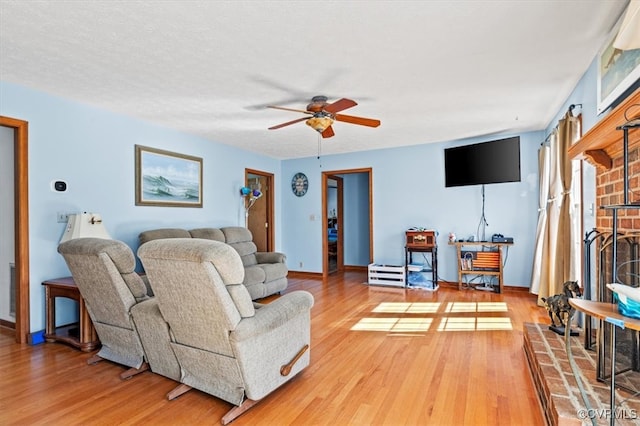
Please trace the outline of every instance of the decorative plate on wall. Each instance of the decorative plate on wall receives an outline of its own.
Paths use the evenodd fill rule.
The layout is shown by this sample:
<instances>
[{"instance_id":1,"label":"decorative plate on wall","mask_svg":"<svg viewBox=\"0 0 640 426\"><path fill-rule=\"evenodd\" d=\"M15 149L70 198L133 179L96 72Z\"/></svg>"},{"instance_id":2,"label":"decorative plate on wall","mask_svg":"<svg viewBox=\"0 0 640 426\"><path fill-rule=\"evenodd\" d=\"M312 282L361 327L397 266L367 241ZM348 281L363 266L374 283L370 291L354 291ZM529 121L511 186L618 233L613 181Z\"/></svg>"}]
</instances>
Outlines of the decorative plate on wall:
<instances>
[{"instance_id":1,"label":"decorative plate on wall","mask_svg":"<svg viewBox=\"0 0 640 426\"><path fill-rule=\"evenodd\" d=\"M301 197L305 195L308 189L308 180L305 174L299 172L294 175L291 182L291 187L293 192L296 196Z\"/></svg>"}]
</instances>

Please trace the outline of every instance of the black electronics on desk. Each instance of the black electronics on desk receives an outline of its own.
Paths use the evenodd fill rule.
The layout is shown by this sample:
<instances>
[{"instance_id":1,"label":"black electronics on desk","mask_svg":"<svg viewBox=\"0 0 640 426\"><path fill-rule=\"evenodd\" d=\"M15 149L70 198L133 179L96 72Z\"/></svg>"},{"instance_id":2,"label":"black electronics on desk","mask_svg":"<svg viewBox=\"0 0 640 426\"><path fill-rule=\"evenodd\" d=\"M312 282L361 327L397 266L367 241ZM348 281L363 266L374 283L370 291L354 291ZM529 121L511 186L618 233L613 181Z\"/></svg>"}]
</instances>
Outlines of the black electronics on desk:
<instances>
[{"instance_id":1,"label":"black electronics on desk","mask_svg":"<svg viewBox=\"0 0 640 426\"><path fill-rule=\"evenodd\" d=\"M513 237L505 237L504 235L500 234L494 234L492 237L491 242L496 243L513 243L514 241Z\"/></svg>"}]
</instances>

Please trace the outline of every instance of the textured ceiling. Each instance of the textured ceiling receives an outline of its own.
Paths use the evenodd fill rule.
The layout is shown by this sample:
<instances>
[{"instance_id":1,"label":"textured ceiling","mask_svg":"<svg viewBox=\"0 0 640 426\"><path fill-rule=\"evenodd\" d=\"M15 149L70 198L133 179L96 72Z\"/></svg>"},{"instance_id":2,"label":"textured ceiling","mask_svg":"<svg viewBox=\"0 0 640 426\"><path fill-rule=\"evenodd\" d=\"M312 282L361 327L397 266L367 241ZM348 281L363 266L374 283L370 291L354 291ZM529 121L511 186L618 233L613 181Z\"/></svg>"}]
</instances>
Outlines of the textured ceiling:
<instances>
[{"instance_id":1,"label":"textured ceiling","mask_svg":"<svg viewBox=\"0 0 640 426\"><path fill-rule=\"evenodd\" d=\"M274 131L267 127L302 117L298 113L264 108L271 103L303 110L312 96L322 94L333 100L344 96L360 103L343 113L380 119L381 127L373 128L344 123L334 123L335 137L322 140L322 155L434 142L507 132L523 132L546 127L588 67L628 1L581 0L333 1L117 1L0 1L0 79L198 135L204 138L282 159L317 155L318 135L302 122Z\"/></svg>"}]
</instances>

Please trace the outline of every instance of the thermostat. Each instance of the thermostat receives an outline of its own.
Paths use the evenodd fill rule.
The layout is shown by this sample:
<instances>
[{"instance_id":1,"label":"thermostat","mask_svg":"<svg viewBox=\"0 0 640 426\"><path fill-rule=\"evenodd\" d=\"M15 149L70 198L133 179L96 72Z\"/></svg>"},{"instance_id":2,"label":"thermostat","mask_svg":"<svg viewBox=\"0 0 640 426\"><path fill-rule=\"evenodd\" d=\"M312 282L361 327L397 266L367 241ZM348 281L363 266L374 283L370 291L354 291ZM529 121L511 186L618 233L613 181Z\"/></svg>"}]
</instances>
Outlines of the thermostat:
<instances>
[{"instance_id":1,"label":"thermostat","mask_svg":"<svg viewBox=\"0 0 640 426\"><path fill-rule=\"evenodd\" d=\"M67 183L63 180L55 180L51 182L51 189L55 192L65 192L67 189Z\"/></svg>"}]
</instances>

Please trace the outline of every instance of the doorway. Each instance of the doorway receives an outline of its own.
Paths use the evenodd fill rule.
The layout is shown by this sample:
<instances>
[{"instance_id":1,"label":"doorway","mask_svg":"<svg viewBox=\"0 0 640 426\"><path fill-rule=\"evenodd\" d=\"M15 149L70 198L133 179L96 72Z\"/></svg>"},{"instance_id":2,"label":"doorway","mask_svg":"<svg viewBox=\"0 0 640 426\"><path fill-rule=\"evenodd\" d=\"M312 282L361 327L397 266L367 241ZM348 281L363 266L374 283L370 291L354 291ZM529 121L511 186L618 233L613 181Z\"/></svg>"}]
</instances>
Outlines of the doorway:
<instances>
[{"instance_id":1,"label":"doorway","mask_svg":"<svg viewBox=\"0 0 640 426\"><path fill-rule=\"evenodd\" d=\"M265 252L274 251L274 227L273 223L274 211L274 194L273 185L274 175L270 173L249 169L245 169L245 185L252 190L259 190L262 194L251 206L245 202L245 208L250 207L246 210L245 225L250 231L253 237L253 241L256 245L259 252Z\"/></svg>"},{"instance_id":2,"label":"doorway","mask_svg":"<svg viewBox=\"0 0 640 426\"><path fill-rule=\"evenodd\" d=\"M327 206L326 210L328 215L327 222L327 242L328 248L327 252L328 270L329 274L343 271L344 267L344 258L343 254L344 244L344 225L343 205L344 189L344 180L341 176L332 175L327 177Z\"/></svg>"},{"instance_id":3,"label":"doorway","mask_svg":"<svg viewBox=\"0 0 640 426\"><path fill-rule=\"evenodd\" d=\"M30 315L29 308L29 246L28 197L28 122L21 120L0 116L0 126L13 129L13 140L7 141L14 144L13 156L14 176L14 217L15 225L14 229L15 251L14 273L15 287L15 339L17 343L26 343L30 327L29 319Z\"/></svg>"},{"instance_id":4,"label":"doorway","mask_svg":"<svg viewBox=\"0 0 640 426\"><path fill-rule=\"evenodd\" d=\"M364 253L357 253L364 263L369 264L373 262L373 233L372 168L363 168L361 169L351 169L322 172L322 211L323 229L322 247L323 265L323 277L327 277L331 271L330 250L335 248L336 260L335 270L340 271L352 268L366 268L366 265L359 265L345 264L345 258L350 263L355 251L364 251ZM331 192L336 191L335 207L330 207ZM346 207L344 203L345 199L350 200ZM337 225L337 232L330 227ZM336 245L332 240L337 237ZM335 190L329 188L335 186Z\"/></svg>"}]
</instances>

